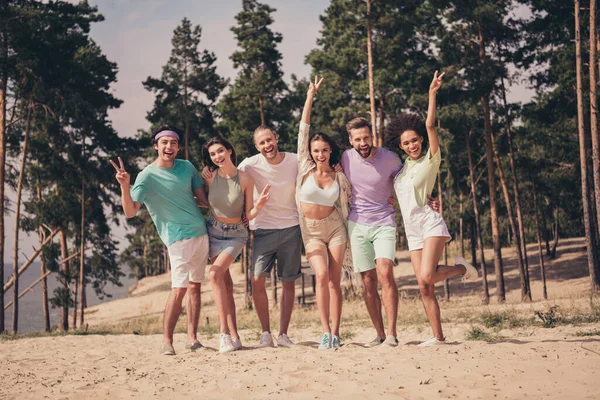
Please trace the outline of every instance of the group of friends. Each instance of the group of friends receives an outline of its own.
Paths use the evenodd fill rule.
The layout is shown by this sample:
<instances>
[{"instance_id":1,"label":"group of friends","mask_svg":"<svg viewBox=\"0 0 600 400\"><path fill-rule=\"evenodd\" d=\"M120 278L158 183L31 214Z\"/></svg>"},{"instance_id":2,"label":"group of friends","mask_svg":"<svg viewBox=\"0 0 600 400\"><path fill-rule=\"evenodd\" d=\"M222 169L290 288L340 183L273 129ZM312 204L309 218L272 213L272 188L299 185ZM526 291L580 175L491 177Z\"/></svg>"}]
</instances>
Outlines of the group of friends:
<instances>
[{"instance_id":1,"label":"group of friends","mask_svg":"<svg viewBox=\"0 0 600 400\"><path fill-rule=\"evenodd\" d=\"M309 86L299 128L297 154L279 151L277 131L267 126L259 126L254 132L254 144L259 153L236 164L236 149L223 137L212 137L202 147L204 167L201 174L189 161L177 159L181 136L176 128L165 125L153 131L152 142L157 155L156 160L139 173L133 185L121 159L116 163L111 160L120 187L124 214L130 219L145 205L169 254L172 288L164 313L164 336L161 353L174 356L173 333L187 292L188 337L186 349L196 351L203 348L196 335L200 311L200 294L207 264L211 263L208 274L220 320L219 352L240 350L243 346L237 329L233 285L229 267L240 254L248 239L247 224L253 233L251 269L253 302L262 330L259 341L260 347L293 347L288 333L295 297L295 280L301 276L301 255L303 243L308 260L316 274L316 300L323 332L318 349L336 349L340 347L343 266L351 266L361 277L366 306L377 336L364 346L397 346L398 291L393 272L396 250L395 200L401 210L412 264L433 336L419 346L439 345L445 342L440 320L440 308L433 289L435 283L460 275L466 280L478 280L478 271L461 257L457 257L454 265L438 265L444 246L451 238L443 218L437 211L439 204L431 195L441 161L440 147L435 127L436 96L444 76L436 71L430 86L427 120L413 114L400 114L386 128L386 147L406 152L404 164L395 151L374 145L372 125L365 118L353 118L346 126L351 149L341 152L333 139L321 132L310 134L310 116L313 102L324 80L316 78ZM282 286L279 333L275 339L271 332L266 281L274 267ZM206 221L199 207L210 209ZM386 313L387 327L383 323L382 307ZM381 284L382 297L377 293Z\"/></svg>"}]
</instances>

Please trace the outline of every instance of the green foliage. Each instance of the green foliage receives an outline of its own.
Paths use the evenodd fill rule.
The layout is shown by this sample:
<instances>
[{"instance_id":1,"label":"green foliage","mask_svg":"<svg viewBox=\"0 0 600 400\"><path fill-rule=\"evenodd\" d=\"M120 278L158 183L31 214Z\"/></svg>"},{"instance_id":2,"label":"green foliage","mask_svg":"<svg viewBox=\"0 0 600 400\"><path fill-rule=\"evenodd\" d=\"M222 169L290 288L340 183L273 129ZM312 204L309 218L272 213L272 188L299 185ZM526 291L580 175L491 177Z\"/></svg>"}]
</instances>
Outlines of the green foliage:
<instances>
[{"instance_id":1,"label":"green foliage","mask_svg":"<svg viewBox=\"0 0 600 400\"><path fill-rule=\"evenodd\" d=\"M471 326L466 336L466 340L475 341L483 341L490 342L498 339L499 336L491 334L480 328L475 326Z\"/></svg>"},{"instance_id":2,"label":"green foliage","mask_svg":"<svg viewBox=\"0 0 600 400\"><path fill-rule=\"evenodd\" d=\"M552 306L547 309L547 311L536 311L535 314L541 321L544 328L554 328L560 321L560 317L557 312L559 307L557 306Z\"/></svg>"}]
</instances>

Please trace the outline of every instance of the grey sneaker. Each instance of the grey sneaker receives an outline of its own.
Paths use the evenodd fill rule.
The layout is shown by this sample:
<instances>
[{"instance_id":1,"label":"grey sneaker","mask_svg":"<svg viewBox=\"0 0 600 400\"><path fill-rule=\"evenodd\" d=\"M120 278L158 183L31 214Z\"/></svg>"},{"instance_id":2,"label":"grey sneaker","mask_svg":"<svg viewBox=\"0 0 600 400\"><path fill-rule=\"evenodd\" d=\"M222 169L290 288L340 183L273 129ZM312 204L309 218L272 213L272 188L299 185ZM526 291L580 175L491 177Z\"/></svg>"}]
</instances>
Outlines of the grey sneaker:
<instances>
[{"instance_id":1,"label":"grey sneaker","mask_svg":"<svg viewBox=\"0 0 600 400\"><path fill-rule=\"evenodd\" d=\"M332 338L330 333L323 333L321 337L321 342L319 346L318 347L319 350L331 349L332 347Z\"/></svg>"},{"instance_id":2,"label":"grey sneaker","mask_svg":"<svg viewBox=\"0 0 600 400\"><path fill-rule=\"evenodd\" d=\"M455 265L460 265L465 267L466 271L466 272L463 276L462 281L465 282L472 282L477 281L479 277L478 272L471 264L466 261L463 257L457 256L455 259Z\"/></svg>"},{"instance_id":3,"label":"grey sneaker","mask_svg":"<svg viewBox=\"0 0 600 400\"><path fill-rule=\"evenodd\" d=\"M379 336L378 336L370 342L364 344L364 347L370 348L375 347L383 343L385 341Z\"/></svg>"},{"instance_id":4,"label":"grey sneaker","mask_svg":"<svg viewBox=\"0 0 600 400\"><path fill-rule=\"evenodd\" d=\"M161 345L160 352L164 355L174 355L176 354L173 346L171 343L164 343Z\"/></svg>"},{"instance_id":5,"label":"grey sneaker","mask_svg":"<svg viewBox=\"0 0 600 400\"><path fill-rule=\"evenodd\" d=\"M334 335L332 335L331 344L331 348L335 350L338 350L340 347L340 340L338 336Z\"/></svg>"},{"instance_id":6,"label":"grey sneaker","mask_svg":"<svg viewBox=\"0 0 600 400\"><path fill-rule=\"evenodd\" d=\"M272 336L270 332L264 331L261 335L259 342L259 347L274 347Z\"/></svg>"},{"instance_id":7,"label":"grey sneaker","mask_svg":"<svg viewBox=\"0 0 600 400\"><path fill-rule=\"evenodd\" d=\"M186 344L185 348L191 352L201 351L205 349L205 347L198 341L194 341L196 342Z\"/></svg>"},{"instance_id":8,"label":"grey sneaker","mask_svg":"<svg viewBox=\"0 0 600 400\"><path fill-rule=\"evenodd\" d=\"M233 338L232 336L232 343L235 351L239 350L243 348L240 338Z\"/></svg>"},{"instance_id":9,"label":"grey sneaker","mask_svg":"<svg viewBox=\"0 0 600 400\"><path fill-rule=\"evenodd\" d=\"M391 347L395 347L398 346L398 342L397 338L389 334L383 342L382 345Z\"/></svg>"},{"instance_id":10,"label":"grey sneaker","mask_svg":"<svg viewBox=\"0 0 600 400\"><path fill-rule=\"evenodd\" d=\"M280 334L277 340L277 346L280 347L290 347L294 346L294 344L285 333L280 333Z\"/></svg>"}]
</instances>

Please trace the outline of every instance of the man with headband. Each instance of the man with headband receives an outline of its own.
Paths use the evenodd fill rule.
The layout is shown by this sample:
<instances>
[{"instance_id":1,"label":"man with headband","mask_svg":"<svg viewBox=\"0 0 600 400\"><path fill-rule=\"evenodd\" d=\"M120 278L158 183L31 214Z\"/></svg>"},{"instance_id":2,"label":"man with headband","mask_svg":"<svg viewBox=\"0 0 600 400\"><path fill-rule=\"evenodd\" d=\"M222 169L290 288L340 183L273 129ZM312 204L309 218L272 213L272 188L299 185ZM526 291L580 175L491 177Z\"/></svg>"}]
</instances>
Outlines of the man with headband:
<instances>
[{"instance_id":1,"label":"man with headband","mask_svg":"<svg viewBox=\"0 0 600 400\"><path fill-rule=\"evenodd\" d=\"M187 160L176 159L179 148L180 138L177 130L164 124L153 132L152 142L158 156L153 163L147 166L138 174L134 186L130 190L130 175L126 172L121 157L118 165L111 160L110 162L117 171L116 178L120 185L124 213L127 218L134 217L143 203L146 207L157 229L159 236L168 249L171 267L172 290L166 304L164 316L164 337L161 352L166 355L174 355L173 340L174 329L181 311L183 296L188 293L187 313L188 317L188 342L185 348L195 351L203 348L196 336L200 312L200 303L201 283L203 279L208 257L208 238L204 217L197 206L208 206L203 180L194 166Z\"/></svg>"}]
</instances>

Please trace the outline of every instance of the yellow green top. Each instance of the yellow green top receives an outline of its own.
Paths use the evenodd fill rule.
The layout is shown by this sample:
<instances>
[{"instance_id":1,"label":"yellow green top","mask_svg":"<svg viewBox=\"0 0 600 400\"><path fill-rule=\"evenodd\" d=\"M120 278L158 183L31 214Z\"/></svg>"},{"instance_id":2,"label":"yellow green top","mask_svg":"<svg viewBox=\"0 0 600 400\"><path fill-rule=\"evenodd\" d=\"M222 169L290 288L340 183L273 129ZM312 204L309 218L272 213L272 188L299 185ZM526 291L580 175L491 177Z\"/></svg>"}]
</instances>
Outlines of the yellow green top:
<instances>
[{"instance_id":1,"label":"yellow green top","mask_svg":"<svg viewBox=\"0 0 600 400\"><path fill-rule=\"evenodd\" d=\"M396 177L396 182L400 182L407 178L411 178L413 185L415 198L419 206L422 207L426 205L428 201L427 196L432 193L441 161L440 149L432 158L430 148L427 153L419 159L413 160L407 157L404 167ZM403 200L397 199L401 202Z\"/></svg>"}]
</instances>

